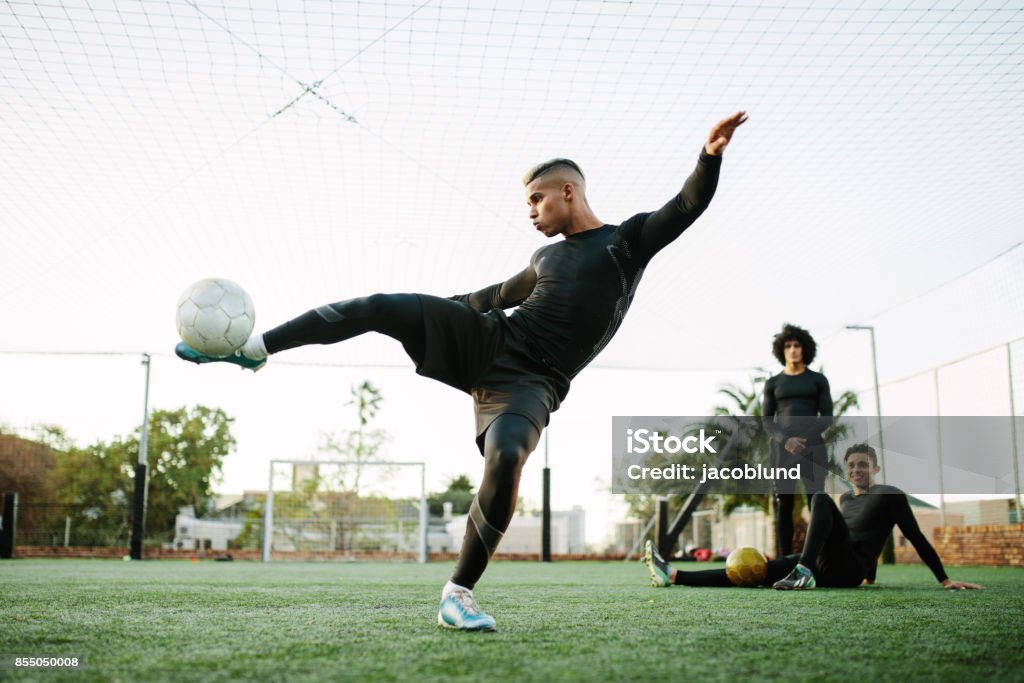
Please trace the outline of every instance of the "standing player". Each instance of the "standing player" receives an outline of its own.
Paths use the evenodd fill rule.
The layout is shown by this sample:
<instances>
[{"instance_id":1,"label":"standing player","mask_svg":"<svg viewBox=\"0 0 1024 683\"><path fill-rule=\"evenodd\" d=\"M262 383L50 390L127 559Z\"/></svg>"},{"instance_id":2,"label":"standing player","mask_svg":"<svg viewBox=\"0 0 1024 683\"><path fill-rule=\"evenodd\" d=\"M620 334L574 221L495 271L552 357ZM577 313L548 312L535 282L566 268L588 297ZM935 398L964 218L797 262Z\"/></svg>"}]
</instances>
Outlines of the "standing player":
<instances>
[{"instance_id":1,"label":"standing player","mask_svg":"<svg viewBox=\"0 0 1024 683\"><path fill-rule=\"evenodd\" d=\"M547 237L564 236L564 240L537 249L524 270L507 280L473 293L445 299L421 294L377 294L321 306L248 341L236 355L222 359L208 357L180 343L175 351L180 358L197 363L224 361L257 371L271 354L304 345L336 343L373 330L399 340L420 373L473 395L476 415L476 443L484 458L484 476L470 510L466 533L454 573L442 592L438 625L465 630L494 630L495 620L477 607L472 591L514 515L521 470L548 421L568 392L571 380L605 347L621 324L648 261L689 227L709 205L717 185L722 152L747 116L741 111L714 125L695 168L678 194L657 211L635 215L619 225L608 225L596 217L587 200L584 176L578 165L567 159L554 159L534 167L524 178L529 216L535 228ZM518 307L509 317L501 310Z\"/></svg>"},{"instance_id":2,"label":"standing player","mask_svg":"<svg viewBox=\"0 0 1024 683\"><path fill-rule=\"evenodd\" d=\"M789 468L800 465L800 471L809 509L814 494L823 490L827 472L827 455L823 435L831 423L833 405L829 384L825 376L807 368L816 355L816 343L807 330L786 323L773 340L773 354L784 367L783 371L769 379L765 384L763 406L763 424L770 437L771 466ZM792 552L794 524L795 481L773 481L775 501L777 557L781 558Z\"/></svg>"},{"instance_id":3,"label":"standing player","mask_svg":"<svg viewBox=\"0 0 1024 683\"><path fill-rule=\"evenodd\" d=\"M893 527L897 525L942 586L951 589L981 589L981 585L949 580L937 553L921 531L911 510L907 496L896 487L876 484L874 479L879 470L877 456L873 448L864 443L849 447L844 457L844 464L853 489L842 494L839 507L825 494L813 495L811 519L802 553L769 561L767 574L761 585L787 590L809 590L818 585L825 587L857 587L869 576ZM710 587L732 587L724 569L684 572L671 567L648 540L646 547L646 563L654 586L684 585Z\"/></svg>"}]
</instances>

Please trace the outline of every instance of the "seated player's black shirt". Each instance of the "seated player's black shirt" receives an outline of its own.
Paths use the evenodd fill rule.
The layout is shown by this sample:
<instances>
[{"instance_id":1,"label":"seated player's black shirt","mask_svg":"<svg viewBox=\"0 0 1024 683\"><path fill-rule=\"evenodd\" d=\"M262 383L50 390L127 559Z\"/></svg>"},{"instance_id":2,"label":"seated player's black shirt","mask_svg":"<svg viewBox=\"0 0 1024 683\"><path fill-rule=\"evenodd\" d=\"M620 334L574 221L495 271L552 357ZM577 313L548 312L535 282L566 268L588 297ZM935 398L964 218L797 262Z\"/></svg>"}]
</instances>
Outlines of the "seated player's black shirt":
<instances>
[{"instance_id":1,"label":"seated player's black shirt","mask_svg":"<svg viewBox=\"0 0 1024 683\"><path fill-rule=\"evenodd\" d=\"M904 536L909 540L922 560L931 570L940 583L948 578L937 553L921 531L910 507L907 495L896 487L877 484L859 496L849 490L840 496L840 509L849 531L852 545L864 567L874 566L894 525L899 527Z\"/></svg>"},{"instance_id":2,"label":"seated player's black shirt","mask_svg":"<svg viewBox=\"0 0 1024 683\"><path fill-rule=\"evenodd\" d=\"M635 215L617 226L607 225L572 235L559 242L542 247L534 253L528 267L508 280L467 295L452 297L482 312L494 311L505 321L504 313L494 310L518 307L507 319L508 327L524 341L533 356L570 379L580 372L608 343L619 327L629 307L645 268L652 257L693 223L708 206L716 189L722 156L712 156L702 151L697 165L678 195L657 211Z\"/></svg>"}]
</instances>

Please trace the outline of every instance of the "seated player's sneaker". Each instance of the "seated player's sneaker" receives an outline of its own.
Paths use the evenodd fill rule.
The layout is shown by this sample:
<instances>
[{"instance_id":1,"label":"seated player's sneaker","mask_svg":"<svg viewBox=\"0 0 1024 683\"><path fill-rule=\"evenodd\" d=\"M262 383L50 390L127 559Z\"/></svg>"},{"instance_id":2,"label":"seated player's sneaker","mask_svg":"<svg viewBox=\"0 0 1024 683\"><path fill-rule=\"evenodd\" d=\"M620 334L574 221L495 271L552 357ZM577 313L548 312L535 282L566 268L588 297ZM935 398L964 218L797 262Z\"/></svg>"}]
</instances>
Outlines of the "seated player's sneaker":
<instances>
[{"instance_id":1,"label":"seated player's sneaker","mask_svg":"<svg viewBox=\"0 0 1024 683\"><path fill-rule=\"evenodd\" d=\"M645 563L648 569L651 579L651 585L655 587L669 587L672 585L671 576L672 569L669 563L665 561L655 547L653 541L647 540L645 546Z\"/></svg>"},{"instance_id":2,"label":"seated player's sneaker","mask_svg":"<svg viewBox=\"0 0 1024 683\"><path fill-rule=\"evenodd\" d=\"M798 565L784 578L774 583L773 588L783 590L811 590L815 588L816 582L812 572Z\"/></svg>"},{"instance_id":3,"label":"seated player's sneaker","mask_svg":"<svg viewBox=\"0 0 1024 683\"><path fill-rule=\"evenodd\" d=\"M455 590L442 599L438 615L438 625L442 627L470 631L495 631L496 623L493 617L483 612L476 603L471 592L467 590Z\"/></svg>"},{"instance_id":4,"label":"seated player's sneaker","mask_svg":"<svg viewBox=\"0 0 1024 683\"><path fill-rule=\"evenodd\" d=\"M198 364L216 362L223 362L235 364L245 369L257 371L263 367L266 363L266 359L258 360L253 360L245 356L238 350L230 356L221 358L209 356L189 347L185 342L179 342L175 348L175 354L181 359Z\"/></svg>"}]
</instances>

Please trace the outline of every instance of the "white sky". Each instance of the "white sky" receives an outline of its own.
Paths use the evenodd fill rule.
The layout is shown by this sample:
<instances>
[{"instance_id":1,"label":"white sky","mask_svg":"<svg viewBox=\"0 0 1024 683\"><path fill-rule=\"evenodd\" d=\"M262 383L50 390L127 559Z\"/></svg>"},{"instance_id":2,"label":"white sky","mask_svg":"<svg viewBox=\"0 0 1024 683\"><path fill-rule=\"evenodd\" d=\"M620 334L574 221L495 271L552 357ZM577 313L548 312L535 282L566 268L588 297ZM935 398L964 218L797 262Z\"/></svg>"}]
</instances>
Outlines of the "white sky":
<instances>
[{"instance_id":1,"label":"white sky","mask_svg":"<svg viewBox=\"0 0 1024 683\"><path fill-rule=\"evenodd\" d=\"M652 263L620 334L575 384L549 432L555 507L587 506L589 539L602 538L616 501L607 493L611 414L704 414L717 403L716 388L774 366L769 339L784 320L807 326L821 343L820 360L836 389L871 387L868 335L843 330L851 322L875 325L883 384L1024 336L1024 207L1024 138L1018 130L1024 97L1024 4L1017 2L710 2L577 2L445 2L92 4L11 1L0 7L0 420L20 428L40 420L65 425L82 443L129 432L141 421L143 376L137 357L32 356L10 352L153 352L151 407L201 403L222 407L237 418L238 452L227 460L222 491L264 487L268 459L311 456L318 432L352 427L347 387L370 377L385 394L380 424L393 433L390 458L427 461L430 488L461 472L479 478L470 398L413 374L397 343L376 338L282 354L256 376L227 367L194 367L172 359L174 302L186 285L205 276L225 276L242 284L254 298L261 331L322 303L378 291L467 292L519 271L544 240L530 229L519 178L533 163L555 156L571 156L583 166L594 211L610 224L658 206L679 190L712 123L742 107L751 114L726 154L718 195L704 217ZM943 414L1008 414L1009 391L1004 348L975 361L980 371L943 370ZM936 409L930 381L916 380L883 390L884 411L929 415ZM521 490L532 505L539 501L542 448L527 468ZM1024 402L1024 344L1014 348L1017 413Z\"/></svg>"}]
</instances>

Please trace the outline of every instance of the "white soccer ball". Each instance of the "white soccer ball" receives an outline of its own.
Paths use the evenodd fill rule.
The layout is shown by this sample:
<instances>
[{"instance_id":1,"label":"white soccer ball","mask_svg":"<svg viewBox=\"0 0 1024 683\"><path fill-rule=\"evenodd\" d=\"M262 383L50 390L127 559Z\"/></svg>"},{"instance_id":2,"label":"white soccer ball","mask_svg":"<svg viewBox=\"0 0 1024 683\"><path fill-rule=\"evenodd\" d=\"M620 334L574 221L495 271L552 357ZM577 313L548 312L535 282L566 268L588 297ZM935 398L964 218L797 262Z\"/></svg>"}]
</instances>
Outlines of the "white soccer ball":
<instances>
[{"instance_id":1,"label":"white soccer ball","mask_svg":"<svg viewBox=\"0 0 1024 683\"><path fill-rule=\"evenodd\" d=\"M255 313L252 299L240 286L232 281L220 278L207 278L188 287L180 297L177 306L177 330L182 340L193 349L210 356L223 358L229 356L242 347L252 332L255 322Z\"/></svg>"}]
</instances>

